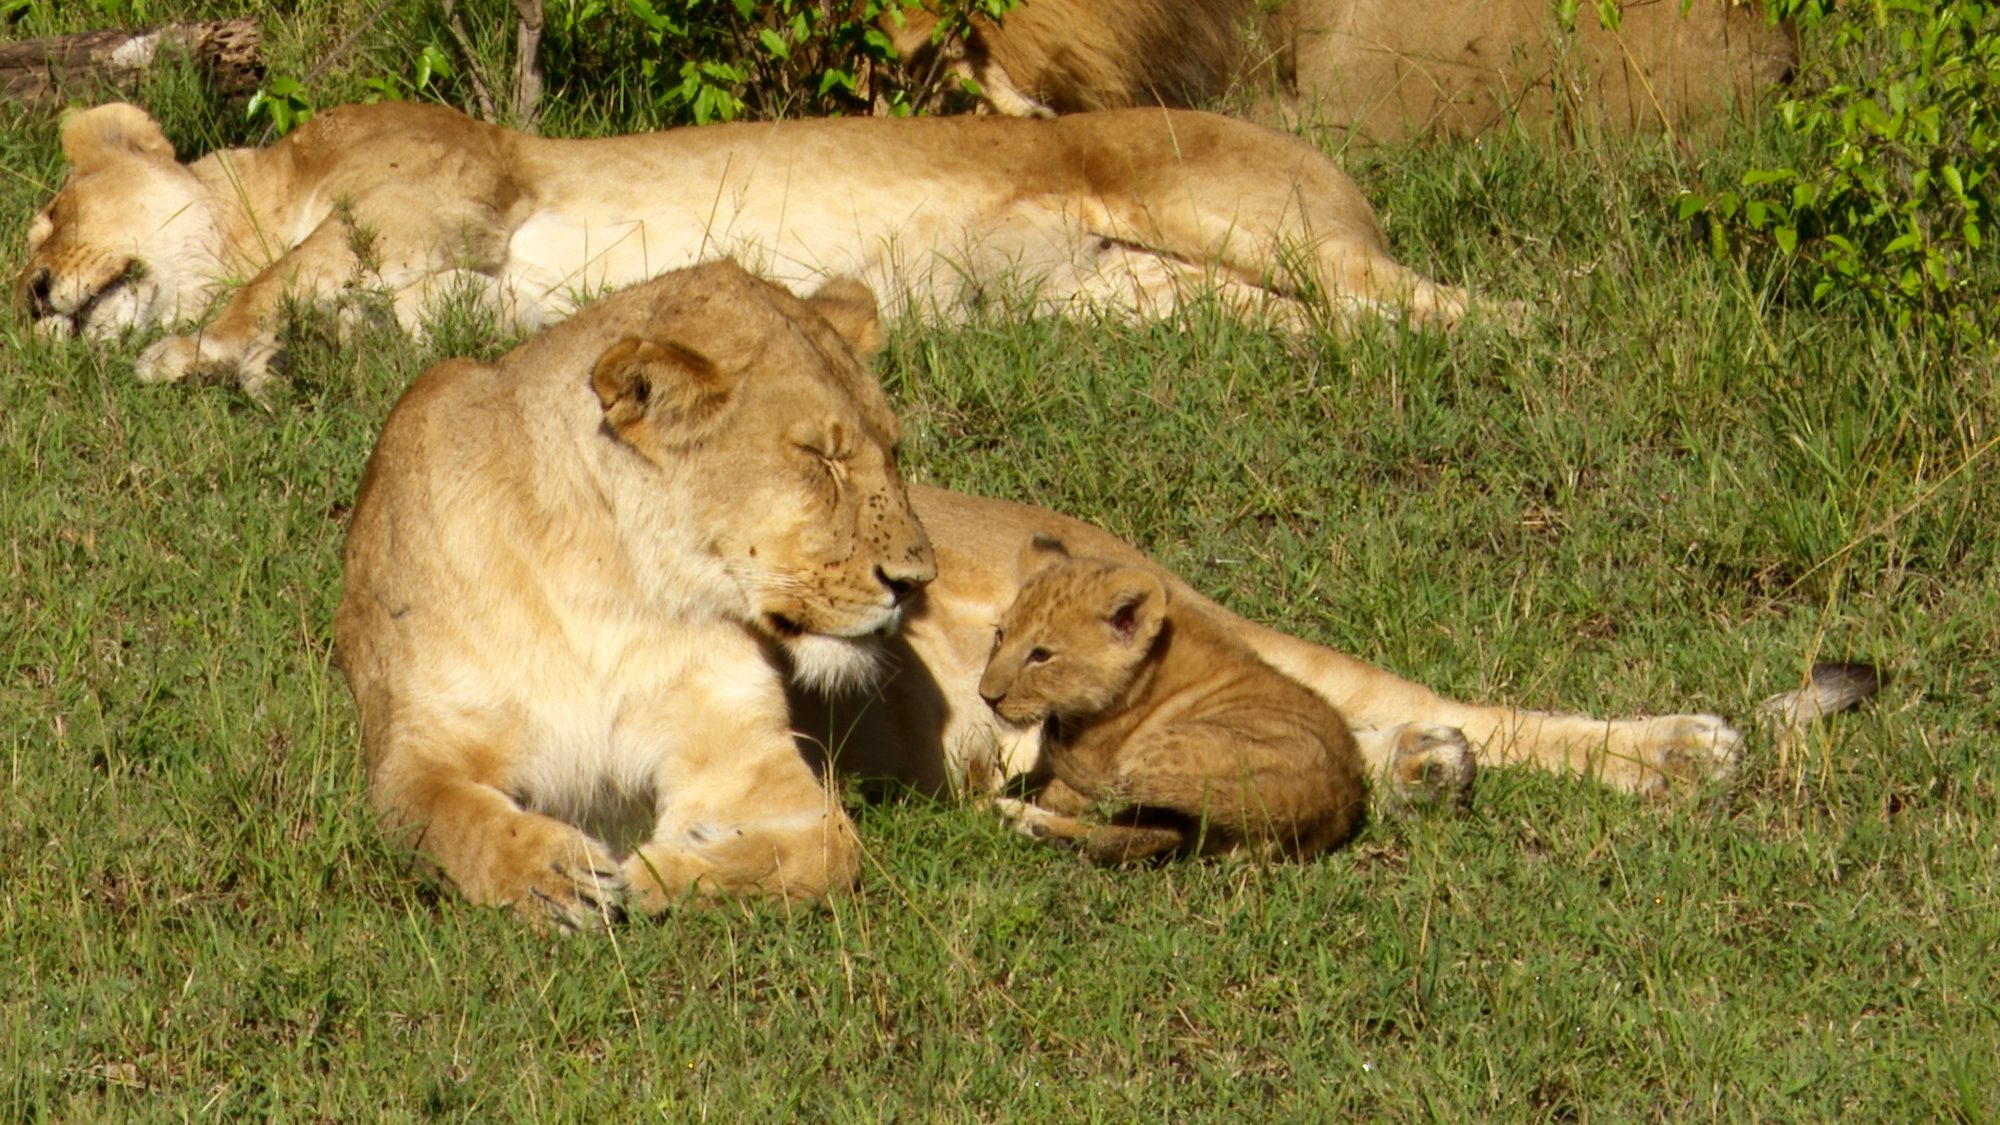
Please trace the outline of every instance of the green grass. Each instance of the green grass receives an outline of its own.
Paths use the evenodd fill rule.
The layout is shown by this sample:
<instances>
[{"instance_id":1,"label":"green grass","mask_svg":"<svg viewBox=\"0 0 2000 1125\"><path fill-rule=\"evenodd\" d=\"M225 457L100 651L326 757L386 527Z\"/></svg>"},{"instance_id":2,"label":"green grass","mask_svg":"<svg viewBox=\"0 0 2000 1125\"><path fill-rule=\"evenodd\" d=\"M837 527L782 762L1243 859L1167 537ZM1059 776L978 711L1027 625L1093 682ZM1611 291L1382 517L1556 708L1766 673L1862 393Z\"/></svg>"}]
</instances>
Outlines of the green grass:
<instances>
[{"instance_id":1,"label":"green grass","mask_svg":"<svg viewBox=\"0 0 2000 1125\"><path fill-rule=\"evenodd\" d=\"M1747 719L1758 698L1793 685L1814 655L1873 659L1897 677L1881 701L1782 751L1756 733L1737 782L1655 805L1534 772L1488 771L1467 816L1372 823L1352 848L1301 867L1194 863L1120 874L1086 870L963 809L915 799L855 806L869 855L859 893L827 910L725 909L626 925L608 936L552 941L422 883L372 829L352 712L329 651L344 519L375 429L398 391L428 361L500 343L457 321L424 346L382 332L345 344L298 332L290 387L268 414L226 387L141 388L131 376L136 345L37 344L12 312L0 324L0 1115L10 1119L1096 1120L1589 1119L1992 1120L2000 1111L2000 909L1995 745L2000 742L2000 493L1992 488L2000 383L1993 360L1946 357L1849 312L1786 305L1769 279L1710 260L1671 218L1675 185L1746 159L1743 138L1698 172L1645 145L1553 153L1503 142L1350 158L1406 260L1542 307L1545 322L1523 339L1365 329L1349 340L1285 341L1202 314L1152 329L1035 322L896 334L881 369L906 420L913 477L1059 507L1126 533L1234 607L1462 696L1616 713L1700 707ZM59 168L47 119L14 116L1 135L0 241L12 249ZM157 92L179 144L236 128L171 88Z\"/></svg>"}]
</instances>

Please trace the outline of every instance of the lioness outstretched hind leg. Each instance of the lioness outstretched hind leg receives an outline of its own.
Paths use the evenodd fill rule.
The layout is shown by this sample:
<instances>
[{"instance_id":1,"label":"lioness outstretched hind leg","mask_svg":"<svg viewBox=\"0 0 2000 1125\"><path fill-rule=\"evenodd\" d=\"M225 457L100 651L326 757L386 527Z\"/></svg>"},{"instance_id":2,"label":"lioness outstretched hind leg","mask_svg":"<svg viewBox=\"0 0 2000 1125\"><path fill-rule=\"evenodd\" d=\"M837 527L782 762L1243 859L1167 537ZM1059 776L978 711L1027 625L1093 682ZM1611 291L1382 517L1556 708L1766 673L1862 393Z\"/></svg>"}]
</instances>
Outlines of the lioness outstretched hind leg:
<instances>
[{"instance_id":1,"label":"lioness outstretched hind leg","mask_svg":"<svg viewBox=\"0 0 2000 1125\"><path fill-rule=\"evenodd\" d=\"M1721 715L1693 713L1614 719L1464 703L1445 698L1427 688L1334 651L1239 618L1231 618L1233 627L1268 663L1323 695L1360 733L1364 756L1377 777L1384 775L1394 758L1394 740L1379 733L1414 725L1456 729L1477 752L1479 765L1527 765L1555 772L1581 774L1612 788L1658 796L1733 773L1745 749L1743 736ZM1818 667L1804 688L1769 699L1759 710L1774 722L1779 738L1790 737L1805 724L1862 701L1880 687L1880 676L1867 666L1829 664Z\"/></svg>"},{"instance_id":2,"label":"lioness outstretched hind leg","mask_svg":"<svg viewBox=\"0 0 2000 1125\"><path fill-rule=\"evenodd\" d=\"M1436 811L1462 810L1469 805L1477 767L1476 755L1462 730L1441 724L1409 723L1390 728L1354 731L1365 760L1378 764L1376 779L1380 802L1386 811L1397 814Z\"/></svg>"},{"instance_id":3,"label":"lioness outstretched hind leg","mask_svg":"<svg viewBox=\"0 0 2000 1125\"><path fill-rule=\"evenodd\" d=\"M1515 328L1523 320L1521 308L1477 301L1467 290L1433 281L1394 260L1371 205L1355 184L1330 158L1296 137L1199 114L1166 116L1160 136L1121 137L1121 146L1143 138L1164 146L1148 172L1133 175L1129 211L1113 204L1106 194L1109 228L1098 233L1188 262L1214 262L1230 281L1257 286L1324 312L1336 326L1363 313L1399 314L1410 323L1450 329L1477 307ZM1088 116L1062 119L1069 126Z\"/></svg>"}]
</instances>

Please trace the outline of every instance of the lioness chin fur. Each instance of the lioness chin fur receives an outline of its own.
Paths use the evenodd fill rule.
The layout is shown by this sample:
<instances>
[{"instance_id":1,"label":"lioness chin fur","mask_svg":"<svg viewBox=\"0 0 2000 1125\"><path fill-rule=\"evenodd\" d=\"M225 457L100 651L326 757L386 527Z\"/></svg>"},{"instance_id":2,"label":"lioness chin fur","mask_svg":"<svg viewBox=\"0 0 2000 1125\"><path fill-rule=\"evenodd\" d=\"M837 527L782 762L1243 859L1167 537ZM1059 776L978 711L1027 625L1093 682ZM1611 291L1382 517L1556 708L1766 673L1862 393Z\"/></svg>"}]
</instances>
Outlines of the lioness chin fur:
<instances>
[{"instance_id":1,"label":"lioness chin fur","mask_svg":"<svg viewBox=\"0 0 2000 1125\"><path fill-rule=\"evenodd\" d=\"M356 285L389 291L397 318L414 331L434 297L469 287L504 320L529 329L568 316L583 300L676 268L729 255L801 293L836 275L863 279L895 314L952 320L988 306L1154 318L1208 293L1242 315L1298 326L1367 312L1450 326L1466 314L1471 298L1395 263L1369 203L1330 159L1294 137L1210 114L1141 110L1049 122L991 118L831 119L721 125L594 140L555 140L515 133L437 106L398 102L327 109L267 149L223 149L183 166L157 124L138 107L114 103L72 114L62 130L70 177L32 224L17 292L42 333L110 335L132 327L199 319L197 329L157 341L139 357L139 377L155 382L218 369L260 392L278 346L275 321L286 298L326 303Z\"/></svg>"}]
</instances>

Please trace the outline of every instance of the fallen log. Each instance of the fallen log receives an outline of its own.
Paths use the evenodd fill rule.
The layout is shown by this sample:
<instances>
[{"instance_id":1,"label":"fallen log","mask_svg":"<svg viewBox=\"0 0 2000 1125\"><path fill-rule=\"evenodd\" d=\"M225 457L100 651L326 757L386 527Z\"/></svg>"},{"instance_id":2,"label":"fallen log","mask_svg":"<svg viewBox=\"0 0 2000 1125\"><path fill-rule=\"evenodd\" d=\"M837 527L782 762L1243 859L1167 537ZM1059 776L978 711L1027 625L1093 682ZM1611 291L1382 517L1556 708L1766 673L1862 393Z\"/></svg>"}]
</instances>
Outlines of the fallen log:
<instances>
[{"instance_id":1,"label":"fallen log","mask_svg":"<svg viewBox=\"0 0 2000 1125\"><path fill-rule=\"evenodd\" d=\"M134 85L158 61L177 56L189 58L210 77L217 92L227 95L247 93L255 89L262 77L259 29L254 19L238 19L170 24L154 28L108 30L0 44L0 96L17 101L46 102L99 94L110 88Z\"/></svg>"}]
</instances>

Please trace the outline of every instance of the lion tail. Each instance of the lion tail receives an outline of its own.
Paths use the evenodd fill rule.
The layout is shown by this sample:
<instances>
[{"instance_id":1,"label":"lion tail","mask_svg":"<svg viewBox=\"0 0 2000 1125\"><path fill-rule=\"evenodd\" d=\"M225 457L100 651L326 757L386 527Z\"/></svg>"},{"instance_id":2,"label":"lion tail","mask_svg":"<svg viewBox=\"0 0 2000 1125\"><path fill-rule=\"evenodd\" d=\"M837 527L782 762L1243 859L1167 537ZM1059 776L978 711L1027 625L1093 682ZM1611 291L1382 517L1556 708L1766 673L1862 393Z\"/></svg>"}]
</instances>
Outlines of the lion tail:
<instances>
[{"instance_id":1,"label":"lion tail","mask_svg":"<svg viewBox=\"0 0 2000 1125\"><path fill-rule=\"evenodd\" d=\"M1798 689L1771 696L1758 705L1757 713L1771 723L1780 737L1797 734L1806 726L1828 716L1847 710L1876 695L1888 678L1874 665L1857 662L1822 662L1814 664L1808 681Z\"/></svg>"}]
</instances>

